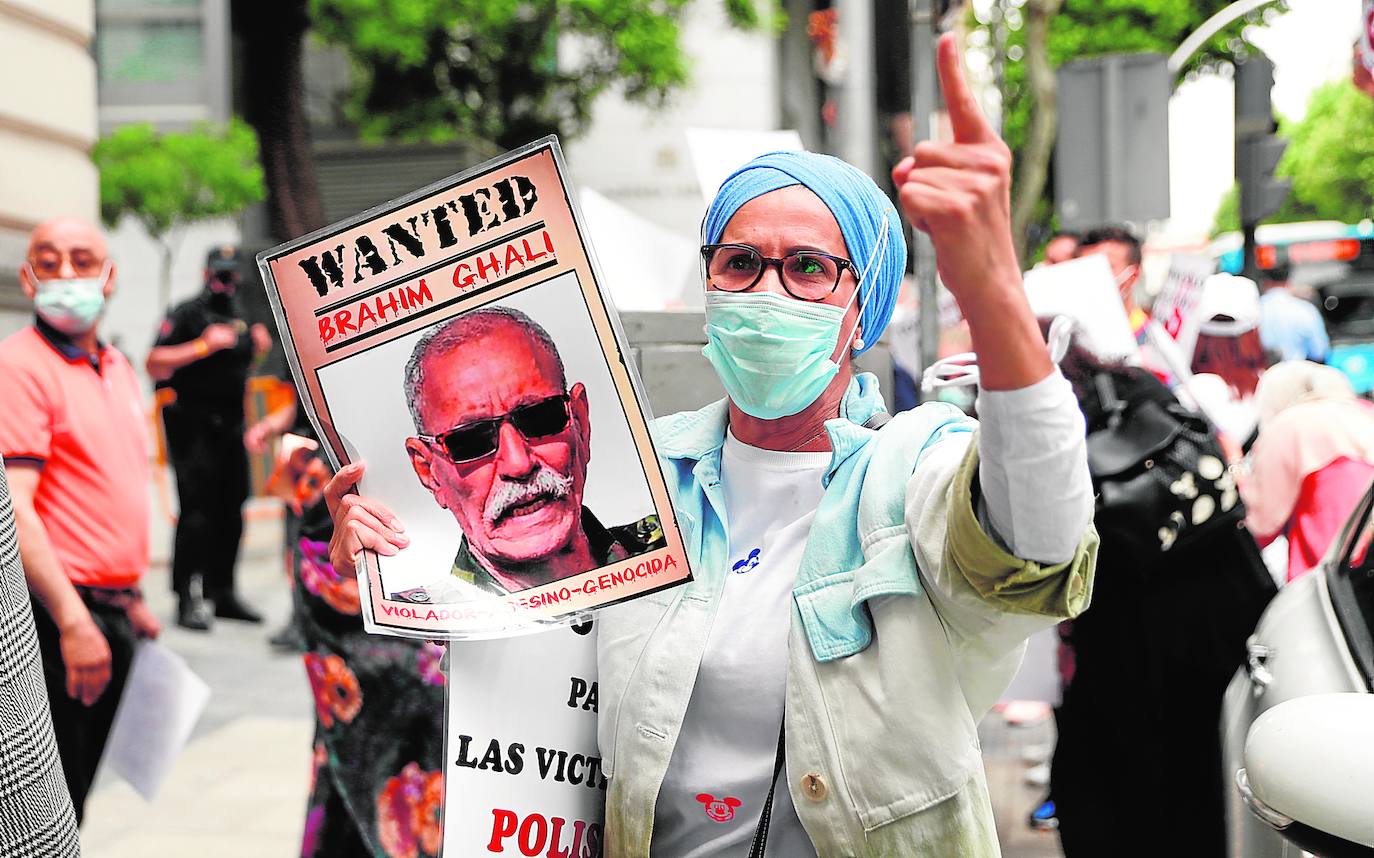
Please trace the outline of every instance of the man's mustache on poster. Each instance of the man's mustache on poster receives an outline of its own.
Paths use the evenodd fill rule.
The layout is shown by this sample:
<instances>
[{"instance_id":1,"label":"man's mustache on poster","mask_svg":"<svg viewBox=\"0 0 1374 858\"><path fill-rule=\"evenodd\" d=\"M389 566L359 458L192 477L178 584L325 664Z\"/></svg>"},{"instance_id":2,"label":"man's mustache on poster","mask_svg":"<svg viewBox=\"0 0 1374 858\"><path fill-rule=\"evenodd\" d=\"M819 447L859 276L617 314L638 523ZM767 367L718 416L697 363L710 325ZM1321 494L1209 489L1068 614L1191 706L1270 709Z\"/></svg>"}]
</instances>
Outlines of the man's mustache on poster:
<instances>
[{"instance_id":1,"label":"man's mustache on poster","mask_svg":"<svg viewBox=\"0 0 1374 858\"><path fill-rule=\"evenodd\" d=\"M483 515L489 525L496 526L513 508L543 499L553 501L562 500L570 493L573 483L573 477L559 474L545 465L541 465L533 477L525 481L513 481L500 479L489 496Z\"/></svg>"}]
</instances>

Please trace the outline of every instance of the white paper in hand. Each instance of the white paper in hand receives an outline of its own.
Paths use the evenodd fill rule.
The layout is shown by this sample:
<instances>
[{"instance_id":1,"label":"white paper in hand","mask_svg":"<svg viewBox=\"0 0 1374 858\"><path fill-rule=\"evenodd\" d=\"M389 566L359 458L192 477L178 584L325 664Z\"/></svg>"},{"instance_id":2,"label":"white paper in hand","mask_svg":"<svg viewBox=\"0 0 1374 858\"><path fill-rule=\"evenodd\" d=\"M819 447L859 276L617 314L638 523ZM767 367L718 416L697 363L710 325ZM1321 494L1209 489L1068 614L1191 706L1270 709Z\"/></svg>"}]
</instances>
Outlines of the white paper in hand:
<instances>
[{"instance_id":1,"label":"white paper in hand","mask_svg":"<svg viewBox=\"0 0 1374 858\"><path fill-rule=\"evenodd\" d=\"M121 701L115 717L102 762L135 788L145 800L151 801L173 767L210 696L210 688L179 656L161 644L147 640L139 642Z\"/></svg>"},{"instance_id":2,"label":"white paper in hand","mask_svg":"<svg viewBox=\"0 0 1374 858\"><path fill-rule=\"evenodd\" d=\"M1024 274L1024 284L1029 302L1035 315L1042 318L1063 315L1073 318L1081 327L1085 345L1100 358L1111 360L1134 358L1138 352L1138 347L1107 260L1099 253L1057 264L1036 268Z\"/></svg>"}]
</instances>

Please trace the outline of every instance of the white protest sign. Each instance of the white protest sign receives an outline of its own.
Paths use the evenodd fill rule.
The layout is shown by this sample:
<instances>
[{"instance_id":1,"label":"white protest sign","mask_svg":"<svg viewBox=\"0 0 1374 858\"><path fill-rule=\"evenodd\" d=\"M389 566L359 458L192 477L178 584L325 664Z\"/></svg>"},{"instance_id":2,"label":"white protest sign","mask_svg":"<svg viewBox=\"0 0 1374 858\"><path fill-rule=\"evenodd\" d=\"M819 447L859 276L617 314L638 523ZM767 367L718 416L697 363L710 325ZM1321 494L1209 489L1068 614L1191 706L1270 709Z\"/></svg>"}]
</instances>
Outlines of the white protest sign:
<instances>
[{"instance_id":1,"label":"white protest sign","mask_svg":"<svg viewBox=\"0 0 1374 858\"><path fill-rule=\"evenodd\" d=\"M689 150L704 200L709 204L720 187L729 176L753 158L774 151L801 151L805 148L798 132L794 130L764 131L728 129L687 128L686 133Z\"/></svg>"},{"instance_id":2,"label":"white protest sign","mask_svg":"<svg viewBox=\"0 0 1374 858\"><path fill-rule=\"evenodd\" d=\"M597 737L596 634L590 623L521 637L498 640L450 642L449 655L444 828L444 855L457 858L489 854L598 858L602 854L604 797L607 780L602 772Z\"/></svg>"},{"instance_id":3,"label":"white protest sign","mask_svg":"<svg viewBox=\"0 0 1374 858\"><path fill-rule=\"evenodd\" d=\"M579 195L591 243L603 256L605 286L609 291L618 311L658 311L683 305L683 287L696 276L698 265L698 245L694 238L680 235L642 217L589 188L581 188Z\"/></svg>"},{"instance_id":4,"label":"white protest sign","mask_svg":"<svg viewBox=\"0 0 1374 858\"><path fill-rule=\"evenodd\" d=\"M193 672L179 656L161 644L147 640L139 642L101 762L110 767L148 801L153 800L184 747L210 696L209 686Z\"/></svg>"},{"instance_id":5,"label":"white protest sign","mask_svg":"<svg viewBox=\"0 0 1374 858\"><path fill-rule=\"evenodd\" d=\"M1031 308L1037 317L1067 316L1075 320L1081 328L1085 345L1100 357L1106 359L1124 359L1136 356L1138 347L1107 260L1101 253L1087 256L1054 265L1036 268L1024 273L1023 281Z\"/></svg>"},{"instance_id":6,"label":"white protest sign","mask_svg":"<svg viewBox=\"0 0 1374 858\"><path fill-rule=\"evenodd\" d=\"M1170 336L1177 339L1189 316L1196 307L1201 296L1203 283L1216 269L1212 259L1202 255L1176 254L1171 257L1168 272L1164 286L1154 304L1153 316Z\"/></svg>"}]
</instances>

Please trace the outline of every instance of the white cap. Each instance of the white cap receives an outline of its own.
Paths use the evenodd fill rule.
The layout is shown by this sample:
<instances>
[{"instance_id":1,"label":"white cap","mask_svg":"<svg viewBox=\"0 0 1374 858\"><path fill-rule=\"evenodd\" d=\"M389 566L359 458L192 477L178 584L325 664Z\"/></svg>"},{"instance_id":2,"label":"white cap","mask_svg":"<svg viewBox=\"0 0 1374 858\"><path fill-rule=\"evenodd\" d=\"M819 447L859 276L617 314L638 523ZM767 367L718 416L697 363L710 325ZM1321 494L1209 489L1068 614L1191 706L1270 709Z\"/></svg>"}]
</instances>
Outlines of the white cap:
<instances>
[{"instance_id":1,"label":"white cap","mask_svg":"<svg viewBox=\"0 0 1374 858\"><path fill-rule=\"evenodd\" d=\"M1258 327L1260 311L1259 292L1254 280L1221 272L1208 276L1202 283L1197 304L1187 316L1177 337L1178 347L1187 360L1191 362L1199 334L1236 337ZM1229 317L1229 320L1218 319L1219 316Z\"/></svg>"},{"instance_id":2,"label":"white cap","mask_svg":"<svg viewBox=\"0 0 1374 858\"><path fill-rule=\"evenodd\" d=\"M1221 272L1209 276L1203 283L1200 300L1194 312L1199 324L1199 333L1218 336L1237 336L1258 327L1260 314L1259 290L1255 282L1248 278ZM1226 320L1216 318L1219 316L1230 317Z\"/></svg>"}]
</instances>

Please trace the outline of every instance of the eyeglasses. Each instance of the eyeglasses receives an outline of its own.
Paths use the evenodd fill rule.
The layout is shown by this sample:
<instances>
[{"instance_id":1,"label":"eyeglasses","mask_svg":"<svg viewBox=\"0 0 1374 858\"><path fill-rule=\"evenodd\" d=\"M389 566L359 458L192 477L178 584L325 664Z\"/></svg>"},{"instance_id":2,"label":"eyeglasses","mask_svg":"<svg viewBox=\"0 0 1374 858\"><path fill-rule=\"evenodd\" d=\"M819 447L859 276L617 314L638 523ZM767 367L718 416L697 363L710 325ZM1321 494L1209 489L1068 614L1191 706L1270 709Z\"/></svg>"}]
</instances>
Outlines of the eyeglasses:
<instances>
[{"instance_id":1,"label":"eyeglasses","mask_svg":"<svg viewBox=\"0 0 1374 858\"><path fill-rule=\"evenodd\" d=\"M850 260L815 251L796 251L781 258L768 258L751 246L739 244L702 245L701 252L705 264L708 286L730 292L745 292L758 283L767 267L776 267L785 290L793 297L807 301L822 301L834 292L845 269L856 270Z\"/></svg>"},{"instance_id":2,"label":"eyeglasses","mask_svg":"<svg viewBox=\"0 0 1374 858\"><path fill-rule=\"evenodd\" d=\"M77 277L86 278L102 275L108 260L89 249L78 247L66 253L48 247L39 249L27 261L33 276L40 280L60 279L64 258L69 263L72 271Z\"/></svg>"},{"instance_id":3,"label":"eyeglasses","mask_svg":"<svg viewBox=\"0 0 1374 858\"><path fill-rule=\"evenodd\" d=\"M472 462L494 454L498 450L500 427L508 421L528 440L553 436L563 431L570 422L569 397L566 393L556 395L513 409L504 416L481 419L462 424L438 435L418 435L422 441L440 446L450 460L456 464Z\"/></svg>"}]
</instances>

